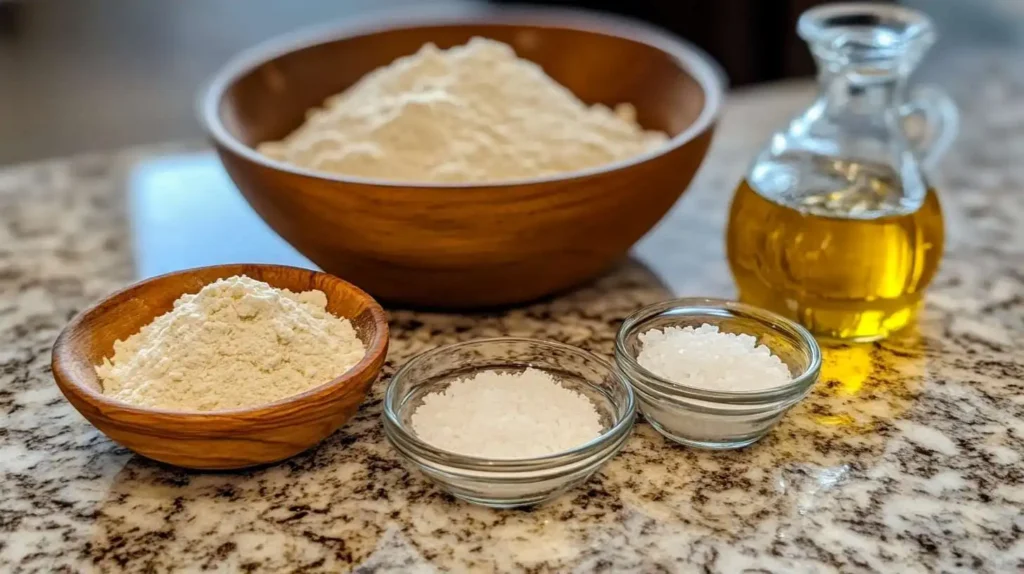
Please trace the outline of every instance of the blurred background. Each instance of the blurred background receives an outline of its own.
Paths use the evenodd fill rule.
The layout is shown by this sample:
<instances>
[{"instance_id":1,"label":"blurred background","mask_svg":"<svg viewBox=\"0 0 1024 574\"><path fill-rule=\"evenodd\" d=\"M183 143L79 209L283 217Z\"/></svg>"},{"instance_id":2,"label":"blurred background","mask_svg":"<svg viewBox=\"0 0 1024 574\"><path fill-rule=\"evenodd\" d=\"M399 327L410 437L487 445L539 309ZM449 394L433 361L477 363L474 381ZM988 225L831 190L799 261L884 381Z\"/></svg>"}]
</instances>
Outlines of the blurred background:
<instances>
[{"instance_id":1,"label":"blurred background","mask_svg":"<svg viewBox=\"0 0 1024 574\"><path fill-rule=\"evenodd\" d=\"M403 6L468 5L472 0L0 0L0 165L167 140L199 140L202 136L192 108L197 89L229 56L257 42L300 27ZM797 16L808 7L826 2L809 0L553 0L542 4L587 7L632 15L664 26L704 48L724 65L734 88L805 76L814 73L804 45L793 33ZM950 58L978 51L1024 47L1024 0L902 0L906 4L925 11L934 18L942 38L921 73L931 74Z\"/></svg>"}]
</instances>

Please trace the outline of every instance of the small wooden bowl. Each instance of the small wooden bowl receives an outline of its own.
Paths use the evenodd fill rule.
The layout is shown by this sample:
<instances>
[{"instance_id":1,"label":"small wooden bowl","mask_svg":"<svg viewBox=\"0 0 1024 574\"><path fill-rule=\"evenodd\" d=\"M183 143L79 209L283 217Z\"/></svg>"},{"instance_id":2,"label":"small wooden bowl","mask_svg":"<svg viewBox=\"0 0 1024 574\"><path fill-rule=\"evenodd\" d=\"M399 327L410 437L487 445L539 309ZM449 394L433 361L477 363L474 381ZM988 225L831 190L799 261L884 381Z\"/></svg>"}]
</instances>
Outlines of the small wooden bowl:
<instances>
[{"instance_id":1,"label":"small wooden bowl","mask_svg":"<svg viewBox=\"0 0 1024 574\"><path fill-rule=\"evenodd\" d=\"M232 180L256 212L282 237L325 271L348 277L382 300L417 306L466 309L524 302L574 287L597 276L621 260L633 244L661 219L685 190L705 157L724 96L724 81L715 63L699 49L650 27L615 18L552 10L472 7L451 14L403 15L300 33L252 50L224 68L213 80L200 101L201 118ZM307 109L321 105L326 97L346 89L364 75L431 42L442 48L463 44L477 35L508 43L587 103L633 103L642 126L667 132L673 138L661 148L624 161L555 176L487 184L404 183L316 172L266 158L254 148L261 142L282 138L303 123Z\"/></svg>"},{"instance_id":2,"label":"small wooden bowl","mask_svg":"<svg viewBox=\"0 0 1024 574\"><path fill-rule=\"evenodd\" d=\"M217 470L242 468L284 460L317 444L353 416L382 368L388 347L389 335L386 315L380 305L359 288L328 274L287 266L242 264L208 267L181 271L146 280L114 294L76 316L61 333L52 350L52 370L57 384L70 403L91 423L116 442L148 458L187 468ZM347 372L329 382L297 395L260 407L208 413L179 412L138 407L103 396L95 366L113 354L113 343L133 335L156 317L171 310L175 300L185 293L195 293L216 279L242 275L296 292L317 289L327 294L328 312L349 319L368 351L362 360Z\"/></svg>"}]
</instances>

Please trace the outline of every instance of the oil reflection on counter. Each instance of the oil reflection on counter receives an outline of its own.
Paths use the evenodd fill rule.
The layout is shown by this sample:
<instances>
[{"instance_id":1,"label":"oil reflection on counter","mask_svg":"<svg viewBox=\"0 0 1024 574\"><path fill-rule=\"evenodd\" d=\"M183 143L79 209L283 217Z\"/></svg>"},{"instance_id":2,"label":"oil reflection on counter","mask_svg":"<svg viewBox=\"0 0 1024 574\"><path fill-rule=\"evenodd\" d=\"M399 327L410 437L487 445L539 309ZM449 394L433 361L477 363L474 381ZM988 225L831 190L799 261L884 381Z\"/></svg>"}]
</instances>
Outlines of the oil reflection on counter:
<instances>
[{"instance_id":1,"label":"oil reflection on counter","mask_svg":"<svg viewBox=\"0 0 1024 574\"><path fill-rule=\"evenodd\" d=\"M822 344L822 369L819 381L807 402L807 415L818 424L832 426L853 432L866 433L879 431L910 408L925 379L927 359L919 336L915 331L896 335L903 340L903 351L895 352L880 345L827 343Z\"/></svg>"},{"instance_id":2,"label":"oil reflection on counter","mask_svg":"<svg viewBox=\"0 0 1024 574\"><path fill-rule=\"evenodd\" d=\"M825 345L821 380L811 394L793 409L765 439L748 448L735 451L715 452L686 449L669 444L645 425L638 425L635 436L623 455L612 461L607 472L623 485L620 494L629 509L655 521L647 529L676 524L697 533L703 531L736 540L773 538L781 541L813 528L825 540L841 541L847 528L817 525L817 516L853 504L874 466L889 464L883 461L892 438L899 435L899 422L911 409L928 376L928 349L919 334L913 331L883 343L860 345Z\"/></svg>"}]
</instances>

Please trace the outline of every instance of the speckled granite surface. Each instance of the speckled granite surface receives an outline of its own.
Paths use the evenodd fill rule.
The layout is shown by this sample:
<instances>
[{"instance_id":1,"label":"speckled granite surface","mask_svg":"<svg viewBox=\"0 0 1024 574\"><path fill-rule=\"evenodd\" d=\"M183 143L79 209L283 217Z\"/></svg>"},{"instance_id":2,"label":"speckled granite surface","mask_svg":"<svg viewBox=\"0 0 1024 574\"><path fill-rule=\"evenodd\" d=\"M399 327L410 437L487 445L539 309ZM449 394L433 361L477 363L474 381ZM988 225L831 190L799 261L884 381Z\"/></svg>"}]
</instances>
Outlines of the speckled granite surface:
<instances>
[{"instance_id":1,"label":"speckled granite surface","mask_svg":"<svg viewBox=\"0 0 1024 574\"><path fill-rule=\"evenodd\" d=\"M709 453L670 446L643 423L622 453L584 487L532 511L494 511L455 501L403 467L380 432L380 382L357 418L317 448L272 468L236 474L195 474L136 458L98 433L63 400L49 373L49 349L60 328L77 310L133 278L123 187L124 172L145 151L38 164L0 172L0 572L105 571L391 571L760 572L1008 572L1024 570L1024 192L1024 81L997 67L973 66L978 78L964 84L964 134L938 179L949 214L949 251L917 331L877 345L828 350L823 382L763 443L739 452ZM750 92L734 100L703 174L674 212L639 248L637 260L591 287L563 298L501 314L457 316L395 312L387 376L413 353L444 343L501 333L547 337L609 354L617 321L637 306L678 294L724 294L732 292L720 245L725 208L733 186L765 134L809 97L805 85Z\"/></svg>"}]
</instances>

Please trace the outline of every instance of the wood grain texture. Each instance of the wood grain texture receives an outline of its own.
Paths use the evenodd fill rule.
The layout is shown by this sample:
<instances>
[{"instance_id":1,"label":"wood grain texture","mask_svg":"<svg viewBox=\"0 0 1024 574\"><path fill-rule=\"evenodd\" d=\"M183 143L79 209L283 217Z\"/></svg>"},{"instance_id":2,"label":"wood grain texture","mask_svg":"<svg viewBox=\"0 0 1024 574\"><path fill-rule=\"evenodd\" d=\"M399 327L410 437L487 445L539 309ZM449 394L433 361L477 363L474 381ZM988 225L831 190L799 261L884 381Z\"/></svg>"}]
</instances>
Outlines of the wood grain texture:
<instances>
[{"instance_id":1,"label":"wood grain texture","mask_svg":"<svg viewBox=\"0 0 1024 574\"><path fill-rule=\"evenodd\" d=\"M279 234L322 269L348 277L382 300L425 307L472 308L525 302L585 283L618 262L635 242L662 218L688 186L706 154L724 89L714 63L696 49L650 29L603 18L499 11L431 24L395 23L369 31L363 27L295 37L244 57L243 62L228 66L211 84L202 103L203 119L229 174L256 212ZM312 172L268 160L252 149L262 141L281 138L299 126L307 109L351 85L366 73L419 49L427 41L444 48L465 43L476 35L506 42L588 103L633 103L645 128L663 130L675 137L663 150L632 160L561 177L482 185L400 184Z\"/></svg>"},{"instance_id":2,"label":"wood grain texture","mask_svg":"<svg viewBox=\"0 0 1024 574\"><path fill-rule=\"evenodd\" d=\"M384 364L389 338L387 319L383 309L366 293L345 281L324 273L284 266L239 264L201 268L177 272L147 280L114 294L76 316L58 337L52 352L52 368L55 381L69 402L91 423L116 442L144 456L166 463L194 469L236 469L279 461L312 447L340 427L355 413ZM261 407L211 413L187 413L136 407L104 396L94 366L113 354L113 342L129 337L158 316L171 310L174 301L184 293L194 293L218 279L242 274L277 287L297 292L315 289L325 292L331 314L349 319L368 351L357 365L334 380L303 393Z\"/></svg>"}]
</instances>

